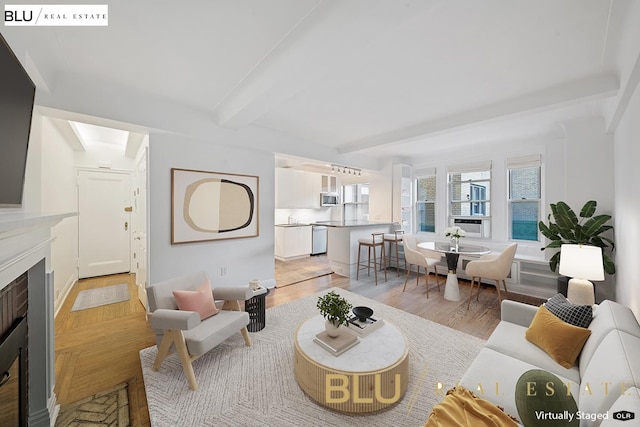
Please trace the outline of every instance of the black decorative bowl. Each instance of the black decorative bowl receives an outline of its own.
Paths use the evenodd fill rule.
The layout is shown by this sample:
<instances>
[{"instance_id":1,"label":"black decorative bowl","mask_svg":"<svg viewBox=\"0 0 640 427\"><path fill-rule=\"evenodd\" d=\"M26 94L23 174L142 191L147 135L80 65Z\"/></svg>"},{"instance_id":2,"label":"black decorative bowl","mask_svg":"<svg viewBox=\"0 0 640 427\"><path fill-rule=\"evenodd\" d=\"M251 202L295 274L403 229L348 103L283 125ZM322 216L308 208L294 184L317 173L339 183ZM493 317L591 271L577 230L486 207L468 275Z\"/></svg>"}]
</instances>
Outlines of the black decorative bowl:
<instances>
[{"instance_id":1,"label":"black decorative bowl","mask_svg":"<svg viewBox=\"0 0 640 427\"><path fill-rule=\"evenodd\" d=\"M359 321L364 322L371 316L373 315L373 311L371 308L363 306L356 306L358 307L353 307L352 311Z\"/></svg>"}]
</instances>

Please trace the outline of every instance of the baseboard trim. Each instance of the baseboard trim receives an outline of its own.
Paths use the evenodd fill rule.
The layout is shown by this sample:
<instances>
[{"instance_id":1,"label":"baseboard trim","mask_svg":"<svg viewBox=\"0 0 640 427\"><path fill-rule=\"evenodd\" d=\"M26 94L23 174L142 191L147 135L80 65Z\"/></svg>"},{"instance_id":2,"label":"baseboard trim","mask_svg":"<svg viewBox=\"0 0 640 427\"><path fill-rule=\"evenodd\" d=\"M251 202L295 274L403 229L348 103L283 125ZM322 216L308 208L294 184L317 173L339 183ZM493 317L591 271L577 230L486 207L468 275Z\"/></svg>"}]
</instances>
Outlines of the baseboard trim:
<instances>
[{"instance_id":1,"label":"baseboard trim","mask_svg":"<svg viewBox=\"0 0 640 427\"><path fill-rule=\"evenodd\" d=\"M60 407L61 406L57 404L57 397L53 390L52 389L51 394L47 404L50 418L50 427L54 427L59 413Z\"/></svg>"},{"instance_id":2,"label":"baseboard trim","mask_svg":"<svg viewBox=\"0 0 640 427\"><path fill-rule=\"evenodd\" d=\"M60 294L62 296L56 299L54 305L54 319L58 314L75 283L79 280L76 274L72 274L63 288Z\"/></svg>"}]
</instances>

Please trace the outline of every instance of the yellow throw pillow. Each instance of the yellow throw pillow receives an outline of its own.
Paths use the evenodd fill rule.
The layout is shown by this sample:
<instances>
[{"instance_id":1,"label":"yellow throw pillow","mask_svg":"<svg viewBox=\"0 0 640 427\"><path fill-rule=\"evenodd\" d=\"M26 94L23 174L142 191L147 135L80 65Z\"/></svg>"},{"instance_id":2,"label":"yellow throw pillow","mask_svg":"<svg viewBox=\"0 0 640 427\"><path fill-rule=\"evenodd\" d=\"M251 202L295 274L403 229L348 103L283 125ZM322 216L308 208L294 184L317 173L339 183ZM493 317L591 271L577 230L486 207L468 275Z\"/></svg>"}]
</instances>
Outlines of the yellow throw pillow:
<instances>
[{"instance_id":1,"label":"yellow throw pillow","mask_svg":"<svg viewBox=\"0 0 640 427\"><path fill-rule=\"evenodd\" d=\"M568 369L574 365L575 361L583 347L591 332L589 329L575 326L561 320L552 313L546 307L541 306L538 310L525 334L526 339L542 349L560 365Z\"/></svg>"}]
</instances>

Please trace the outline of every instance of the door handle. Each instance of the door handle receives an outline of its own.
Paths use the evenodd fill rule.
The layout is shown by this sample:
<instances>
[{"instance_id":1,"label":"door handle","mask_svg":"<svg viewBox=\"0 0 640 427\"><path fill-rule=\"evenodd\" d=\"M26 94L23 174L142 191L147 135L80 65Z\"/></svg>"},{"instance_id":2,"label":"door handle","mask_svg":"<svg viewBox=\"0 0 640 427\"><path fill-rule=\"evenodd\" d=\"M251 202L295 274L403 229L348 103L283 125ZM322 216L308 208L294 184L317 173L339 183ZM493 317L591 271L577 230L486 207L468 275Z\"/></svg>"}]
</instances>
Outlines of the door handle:
<instances>
[{"instance_id":1,"label":"door handle","mask_svg":"<svg viewBox=\"0 0 640 427\"><path fill-rule=\"evenodd\" d=\"M128 222L125 222L124 225L125 230L128 230Z\"/></svg>"}]
</instances>

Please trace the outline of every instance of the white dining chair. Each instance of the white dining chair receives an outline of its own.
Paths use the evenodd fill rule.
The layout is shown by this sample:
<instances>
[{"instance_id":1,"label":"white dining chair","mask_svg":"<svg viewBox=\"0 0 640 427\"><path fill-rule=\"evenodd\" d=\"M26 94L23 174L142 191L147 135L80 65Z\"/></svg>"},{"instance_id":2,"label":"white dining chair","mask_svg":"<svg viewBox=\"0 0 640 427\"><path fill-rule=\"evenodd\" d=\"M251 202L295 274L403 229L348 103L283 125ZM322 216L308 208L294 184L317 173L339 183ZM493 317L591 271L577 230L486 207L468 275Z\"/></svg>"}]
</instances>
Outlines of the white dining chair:
<instances>
[{"instance_id":1,"label":"white dining chair","mask_svg":"<svg viewBox=\"0 0 640 427\"><path fill-rule=\"evenodd\" d=\"M440 293L440 286L437 269L437 265L440 261L442 256L440 253L423 249L417 247L417 239L415 235L411 234L403 234L403 242L405 257L408 267L406 271L403 293L406 290L407 280L414 264L417 268L416 287L419 283L420 275L420 267L424 267L425 271L425 282L427 293L427 299L429 296L428 273L429 267L433 267L436 277L436 284Z\"/></svg>"},{"instance_id":2,"label":"white dining chair","mask_svg":"<svg viewBox=\"0 0 640 427\"><path fill-rule=\"evenodd\" d=\"M467 265L465 271L467 276L472 277L469 295L468 308L469 309L474 286L477 280L478 287L477 300L479 299L480 287L480 282L482 278L495 280L499 304L502 300L500 286L501 282L504 287L505 292L508 292L505 280L509 273L517 248L517 244L513 243L506 248L501 254L489 254L481 256L478 260L470 261Z\"/></svg>"}]
</instances>

